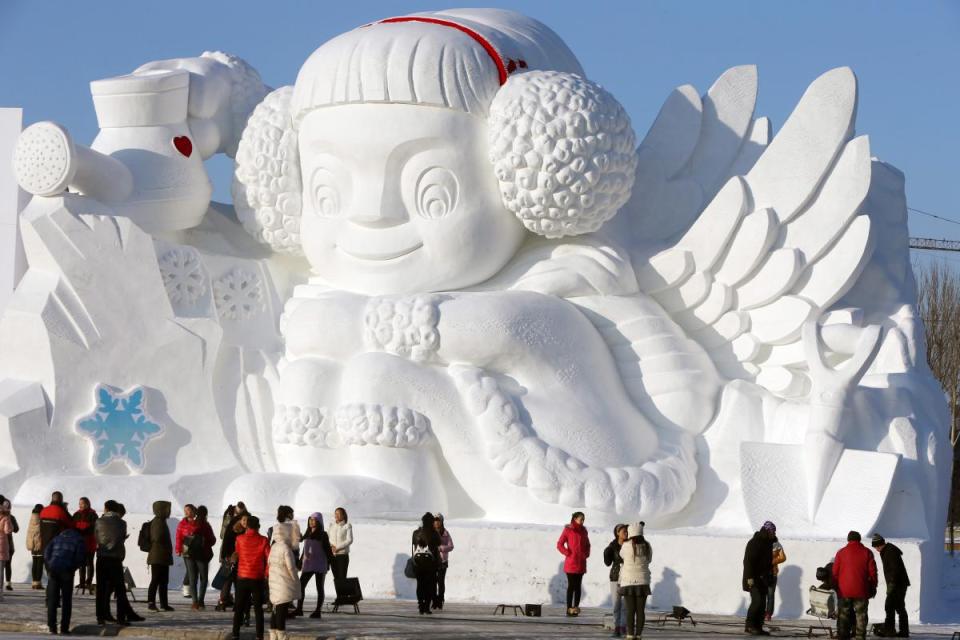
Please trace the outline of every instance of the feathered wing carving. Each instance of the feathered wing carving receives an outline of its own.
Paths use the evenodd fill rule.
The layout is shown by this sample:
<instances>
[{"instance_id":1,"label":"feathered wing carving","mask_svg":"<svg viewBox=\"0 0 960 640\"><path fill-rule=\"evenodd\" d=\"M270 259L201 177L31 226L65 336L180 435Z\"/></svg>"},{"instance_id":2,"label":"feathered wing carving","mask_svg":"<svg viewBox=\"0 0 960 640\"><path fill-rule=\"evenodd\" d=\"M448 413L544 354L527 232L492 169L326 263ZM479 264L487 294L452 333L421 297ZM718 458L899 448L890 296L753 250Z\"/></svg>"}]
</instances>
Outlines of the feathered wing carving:
<instances>
[{"instance_id":1,"label":"feathered wing carving","mask_svg":"<svg viewBox=\"0 0 960 640\"><path fill-rule=\"evenodd\" d=\"M777 136L769 142L769 122L753 118L757 74L752 66L727 70L701 100L689 87L679 87L668 99L638 151L641 158L634 198L620 213L615 232L630 251L640 290L654 297L684 331L705 349L723 377L749 379L782 396L801 395L809 389L801 340L802 324L824 312L853 285L872 253L870 218L859 211L869 189L871 162L868 138L853 136L857 97L856 77L848 67L830 70L812 83Z\"/></svg>"}]
</instances>

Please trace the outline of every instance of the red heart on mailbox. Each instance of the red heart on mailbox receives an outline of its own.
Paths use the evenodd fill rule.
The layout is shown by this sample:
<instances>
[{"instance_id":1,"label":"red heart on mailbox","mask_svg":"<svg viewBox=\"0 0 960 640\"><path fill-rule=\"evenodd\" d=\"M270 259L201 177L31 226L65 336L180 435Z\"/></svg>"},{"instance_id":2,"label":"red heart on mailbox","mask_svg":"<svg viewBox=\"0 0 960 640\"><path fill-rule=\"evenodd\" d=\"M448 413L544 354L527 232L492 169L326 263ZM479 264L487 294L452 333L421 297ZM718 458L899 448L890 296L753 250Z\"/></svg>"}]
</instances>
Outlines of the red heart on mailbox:
<instances>
[{"instance_id":1,"label":"red heart on mailbox","mask_svg":"<svg viewBox=\"0 0 960 640\"><path fill-rule=\"evenodd\" d=\"M173 143L175 147L180 153L186 157L190 157L192 153L192 143L188 136L178 136L173 139Z\"/></svg>"}]
</instances>

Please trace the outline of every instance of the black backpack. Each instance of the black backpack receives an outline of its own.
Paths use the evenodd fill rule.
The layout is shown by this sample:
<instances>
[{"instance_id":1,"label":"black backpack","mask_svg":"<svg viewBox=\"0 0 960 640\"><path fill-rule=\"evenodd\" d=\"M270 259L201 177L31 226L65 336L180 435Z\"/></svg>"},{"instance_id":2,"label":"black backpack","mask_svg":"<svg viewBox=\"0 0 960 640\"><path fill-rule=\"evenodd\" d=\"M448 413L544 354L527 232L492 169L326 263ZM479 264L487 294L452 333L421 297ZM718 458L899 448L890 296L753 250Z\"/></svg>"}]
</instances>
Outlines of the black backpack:
<instances>
[{"instance_id":1,"label":"black backpack","mask_svg":"<svg viewBox=\"0 0 960 640\"><path fill-rule=\"evenodd\" d=\"M141 551L149 553L151 546L151 540L150 529L151 521L142 523L138 536L137 544Z\"/></svg>"}]
</instances>

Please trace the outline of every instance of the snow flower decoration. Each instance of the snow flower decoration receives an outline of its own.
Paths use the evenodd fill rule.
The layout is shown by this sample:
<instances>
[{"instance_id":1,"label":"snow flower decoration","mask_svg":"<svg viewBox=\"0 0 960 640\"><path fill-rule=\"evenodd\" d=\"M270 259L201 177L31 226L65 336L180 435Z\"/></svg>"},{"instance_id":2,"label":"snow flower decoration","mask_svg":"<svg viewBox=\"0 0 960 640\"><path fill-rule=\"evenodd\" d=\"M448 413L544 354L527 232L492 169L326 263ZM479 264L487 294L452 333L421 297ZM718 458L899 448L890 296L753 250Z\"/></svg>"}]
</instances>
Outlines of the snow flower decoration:
<instances>
[{"instance_id":1,"label":"snow flower decoration","mask_svg":"<svg viewBox=\"0 0 960 640\"><path fill-rule=\"evenodd\" d=\"M94 446L93 466L97 471L102 470L115 459L122 460L131 471L141 471L145 465L144 448L149 440L162 435L164 428L153 420L146 412L144 404L144 388L138 385L126 393L105 385L97 385L95 390L96 406L92 413L79 419L76 426L77 432L89 438Z\"/></svg>"}]
</instances>

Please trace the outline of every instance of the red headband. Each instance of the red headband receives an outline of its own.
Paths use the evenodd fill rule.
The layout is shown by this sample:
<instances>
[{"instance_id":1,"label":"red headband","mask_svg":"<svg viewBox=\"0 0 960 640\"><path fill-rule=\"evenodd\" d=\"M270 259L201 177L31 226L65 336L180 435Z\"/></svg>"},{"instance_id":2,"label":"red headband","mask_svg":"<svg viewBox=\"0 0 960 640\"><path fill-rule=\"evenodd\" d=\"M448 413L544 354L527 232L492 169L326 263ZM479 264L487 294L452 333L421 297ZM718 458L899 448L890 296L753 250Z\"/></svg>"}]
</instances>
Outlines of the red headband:
<instances>
[{"instance_id":1,"label":"red headband","mask_svg":"<svg viewBox=\"0 0 960 640\"><path fill-rule=\"evenodd\" d=\"M518 68L527 68L527 63L523 60L508 59L506 64L499 53L488 40L477 32L460 24L447 20L422 16L392 17L378 22L383 23L419 22L449 27L453 28L467 35L477 42L487 53L493 61L498 70L499 82L501 86L506 82L509 73L513 73Z\"/></svg>"}]
</instances>

